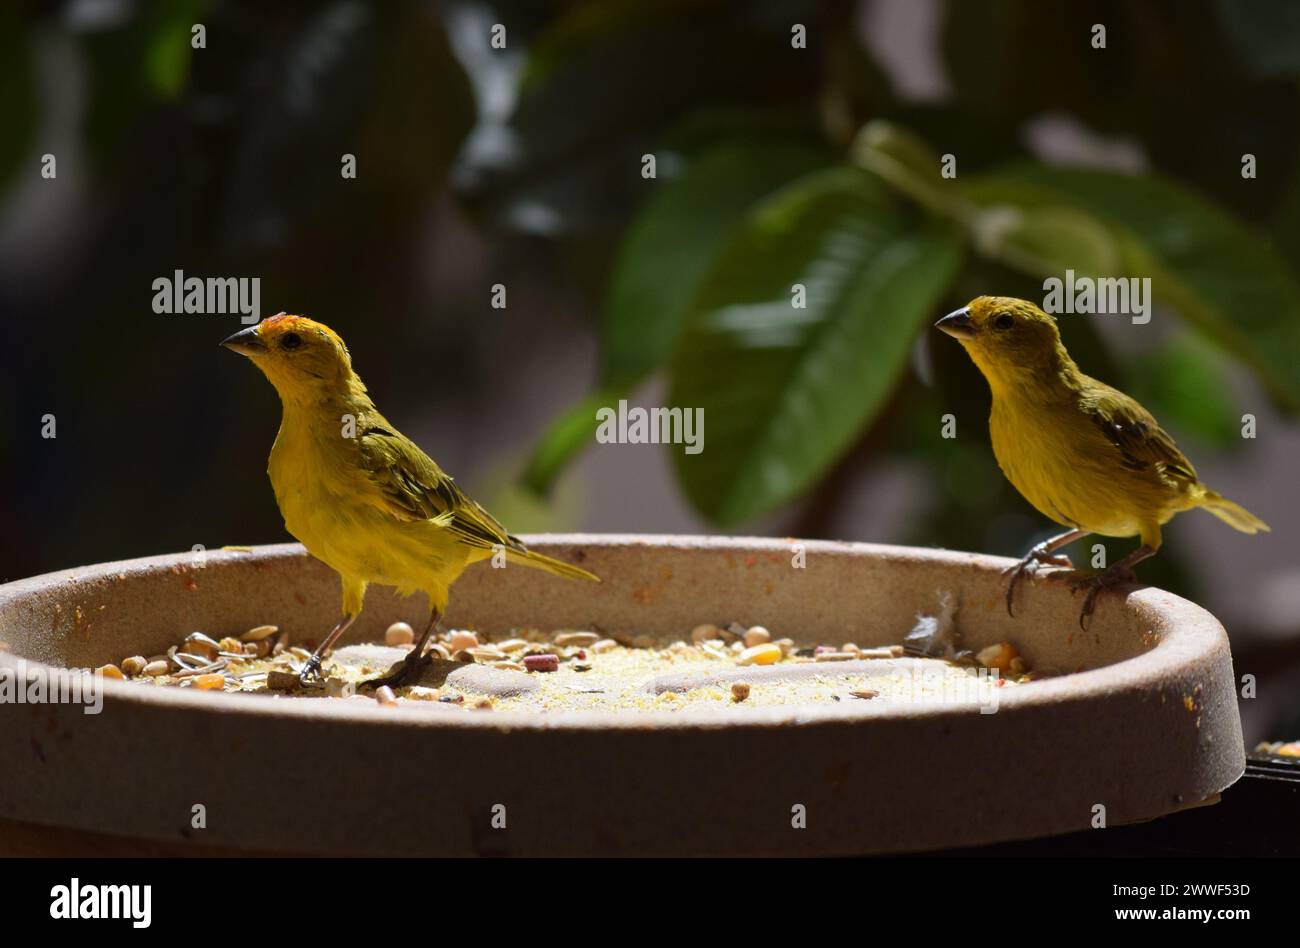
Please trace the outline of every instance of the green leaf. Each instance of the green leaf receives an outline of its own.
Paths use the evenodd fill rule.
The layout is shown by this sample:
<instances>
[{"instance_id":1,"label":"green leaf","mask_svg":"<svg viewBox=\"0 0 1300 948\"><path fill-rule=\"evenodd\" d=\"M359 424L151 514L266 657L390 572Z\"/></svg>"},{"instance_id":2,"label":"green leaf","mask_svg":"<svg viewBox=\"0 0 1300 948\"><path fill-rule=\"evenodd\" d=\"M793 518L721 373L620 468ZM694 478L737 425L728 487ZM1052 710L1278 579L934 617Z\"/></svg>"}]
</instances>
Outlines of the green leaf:
<instances>
[{"instance_id":1,"label":"green leaf","mask_svg":"<svg viewBox=\"0 0 1300 948\"><path fill-rule=\"evenodd\" d=\"M1149 277L1154 298L1173 307L1200 333L1252 367L1274 398L1294 412L1300 407L1300 311L1300 286L1271 244L1217 208L1172 183L1153 177L1136 177L1101 171L1029 165L969 181L966 194L984 206L1007 205L1016 208L1074 207L1091 214L1112 228L1120 248L1120 264L1112 276Z\"/></svg>"},{"instance_id":2,"label":"green leaf","mask_svg":"<svg viewBox=\"0 0 1300 948\"><path fill-rule=\"evenodd\" d=\"M549 493L559 475L582 449L591 443L597 428L596 411L601 407L614 405L624 394L621 390L603 389L590 394L568 409L553 421L532 452L522 477L522 483L536 495L545 495Z\"/></svg>"},{"instance_id":3,"label":"green leaf","mask_svg":"<svg viewBox=\"0 0 1300 948\"><path fill-rule=\"evenodd\" d=\"M747 210L756 201L781 186L826 163L828 156L821 150L802 144L773 141L764 143L720 145L704 153L675 181L650 185L656 190L636 219L622 245L611 279L605 315L603 379L606 385L628 386L660 366L672 351L685 311L701 280Z\"/></svg>"},{"instance_id":4,"label":"green leaf","mask_svg":"<svg viewBox=\"0 0 1300 948\"><path fill-rule=\"evenodd\" d=\"M852 143L854 163L878 175L898 190L932 211L961 220L968 219L972 212L966 205L955 179L946 179L941 176L941 159L926 142L908 130L887 120L877 119L865 124Z\"/></svg>"},{"instance_id":5,"label":"green leaf","mask_svg":"<svg viewBox=\"0 0 1300 948\"><path fill-rule=\"evenodd\" d=\"M830 160L824 150L762 134L753 140L715 145L690 161L679 177L652 185L656 190L634 222L621 247L612 275L605 312L602 387L557 418L535 447L523 476L524 485L539 494L548 493L566 466L591 442L596 427L595 408L615 404L632 386L667 360L675 343L688 306L700 282L750 206L760 198Z\"/></svg>"},{"instance_id":6,"label":"green leaf","mask_svg":"<svg viewBox=\"0 0 1300 948\"><path fill-rule=\"evenodd\" d=\"M776 508L804 491L837 459L878 412L906 366L917 329L934 315L934 308L958 269L960 246L952 231L899 206L876 177L854 169L836 169L811 175L764 200L751 213L706 280L692 305L686 328L673 357L670 406L704 409L704 449L697 456L672 448L687 496L702 513L721 524L734 524ZM806 308L792 306L792 286L806 287Z\"/></svg>"},{"instance_id":7,"label":"green leaf","mask_svg":"<svg viewBox=\"0 0 1300 948\"><path fill-rule=\"evenodd\" d=\"M148 85L159 98L169 100L178 98L187 83L193 51L192 44L192 28L202 17L202 5L195 0L168 4L152 27L144 63Z\"/></svg>"},{"instance_id":8,"label":"green leaf","mask_svg":"<svg viewBox=\"0 0 1300 948\"><path fill-rule=\"evenodd\" d=\"M580 526L588 493L587 486L580 477L572 479L548 496L533 491L520 475L519 466L522 459L512 454L501 459L467 486L475 496L483 497L486 505L501 522L508 524L512 534L552 532L571 532Z\"/></svg>"},{"instance_id":9,"label":"green leaf","mask_svg":"<svg viewBox=\"0 0 1300 948\"><path fill-rule=\"evenodd\" d=\"M1189 334L1179 334L1153 351L1142 355L1140 363L1129 372L1130 393L1155 413L1161 424L1180 435L1184 433L1208 446L1227 451L1241 445L1239 416L1235 409L1235 400L1227 382L1223 357L1205 341Z\"/></svg>"},{"instance_id":10,"label":"green leaf","mask_svg":"<svg viewBox=\"0 0 1300 948\"><path fill-rule=\"evenodd\" d=\"M146 127L160 105L181 97L188 81L192 55L190 26L206 20L207 0L178 0L174 3L131 6L130 15L108 28L90 30L81 36L91 74L88 106L84 117L86 142L97 166L106 172L118 162L128 158L140 129Z\"/></svg>"},{"instance_id":11,"label":"green leaf","mask_svg":"<svg viewBox=\"0 0 1300 948\"><path fill-rule=\"evenodd\" d=\"M1039 276L1058 275L1068 268L1081 275L1101 276L1115 272L1122 264L1122 250L1110 229L1091 214L1072 207L1054 206L1015 208L996 206L977 215L972 223L975 246L986 255L1024 272Z\"/></svg>"}]
</instances>

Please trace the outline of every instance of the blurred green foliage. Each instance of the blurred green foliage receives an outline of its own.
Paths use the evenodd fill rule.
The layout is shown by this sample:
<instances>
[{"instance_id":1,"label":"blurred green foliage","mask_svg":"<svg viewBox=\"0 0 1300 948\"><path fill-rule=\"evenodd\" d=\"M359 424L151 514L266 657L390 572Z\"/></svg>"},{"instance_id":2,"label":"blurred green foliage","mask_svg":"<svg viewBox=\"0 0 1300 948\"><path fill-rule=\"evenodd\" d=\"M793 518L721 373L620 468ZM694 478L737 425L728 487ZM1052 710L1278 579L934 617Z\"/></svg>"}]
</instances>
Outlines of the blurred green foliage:
<instances>
[{"instance_id":1,"label":"blurred green foliage","mask_svg":"<svg viewBox=\"0 0 1300 948\"><path fill-rule=\"evenodd\" d=\"M655 108L635 99L620 110L619 129L670 169L647 187L612 263L603 310L601 376L591 396L560 417L539 445L525 480L544 493L593 435L595 407L623 397L650 374L667 377L668 404L705 407L707 451L672 456L684 495L707 520L732 528L838 486L832 472L860 446L939 471L945 499L917 535L959 545L1017 550L1027 537L989 534L1028 509L1001 481L986 448L938 439L942 413L988 402L981 383L953 346L921 347L932 368L926 385L908 370L932 319L981 292L1042 298L1042 280L1073 268L1079 275L1151 278L1156 305L1178 321L1173 334L1129 326L1101 335L1085 318L1062 320L1066 342L1086 370L1136 394L1195 448L1233 449L1240 414L1226 376L1232 363L1247 368L1280 408L1293 415L1300 403L1300 289L1285 235L1292 222L1275 212L1295 192L1300 144L1294 57L1281 37L1298 37L1294 18L1284 6L1199 2L1178 5L997 0L944 4L943 53L953 91L948 103L923 106L897 100L864 49L845 57L843 39L856 34L840 5L819 6L804 58L818 67L783 73L791 96L759 96L753 84L715 88L749 93L701 147L683 147ZM1094 131L1135 141L1153 167L1145 174L1052 165L1032 160L1024 145L1026 125L1043 114L1070 114ZM559 24L566 41L545 46L545 64L526 71L530 110L552 93L584 117L569 83L550 89L551 78L582 68L613 35L644 35L647 11L617 6L603 10L598 29ZM794 6L712 48L717 63L777 62L790 53L789 23L805 22ZM656 41L676 29L689 50L692 23L708 23L718 4L681 4L653 17ZM661 86L636 58L604 58L604 83L614 89ZM1246 152L1268 170L1252 181L1240 176ZM942 177L940 152L957 156L957 177ZM1093 23L1107 24L1107 48L1091 46ZM807 287L806 309L790 305L795 283ZM555 215L580 230L584 219ZM630 151L622 174L638 166Z\"/></svg>"},{"instance_id":2,"label":"blurred green foliage","mask_svg":"<svg viewBox=\"0 0 1300 948\"><path fill-rule=\"evenodd\" d=\"M381 394L385 376L422 379L442 419L471 415L491 388L522 374L502 362L512 334L522 338L520 359L551 330L530 324L530 314L592 310L601 350L589 393L556 417L534 450L523 481L544 495L594 437L596 410L661 379L671 403L706 408L706 452L672 457L683 495L707 521L732 529L791 510L807 535L829 535L863 461L894 460L934 488L901 540L1018 553L1044 525L997 472L982 426L989 394L959 347L928 339L933 318L983 292L1041 298L1043 276L1063 271L1150 278L1162 309L1153 326L1100 331L1094 320L1063 319L1064 340L1085 370L1138 396L1196 451L1240 449L1234 370L1245 368L1286 412L1300 407L1300 111L1300 20L1284 0L1189 0L1180 4L1013 0L943 3L938 49L950 92L941 101L909 102L869 50L861 5L847 1L579 0L257 2L253 0L26 4L1 7L0 187L29 186L50 135L50 88L62 81L85 93L69 113L86 162L65 171L86 188L75 231L35 289L0 285L3 343L25 359L7 381L13 421L58 409L77 436L42 446L40 471L6 465L5 495L27 498L16 533L53 552L4 551L8 571L191 545L196 524L277 524L260 472L274 427L268 401L228 391L232 376L207 350L220 333L200 322L149 322L147 286L175 265L196 272L261 275L263 300L334 320L346 313L350 341ZM1133 144L1150 168L1140 173L1047 165L1034 159L1027 131L1043 116L1067 116L1099 135ZM473 227L486 236L494 269L511 278L511 311L484 323L482 297L429 276L431 245L445 276L459 265L453 247ZM163 436L122 445L122 418L146 418ZM1176 556L1160 556L1143 576L1182 589ZM956 441L940 438L938 418L955 411L964 421ZM360 175L340 186L339 155L357 154ZM494 51L486 40L493 23L508 26L508 47ZM80 525L79 536L44 528L54 514ZM1244 153L1257 155L1259 178L1240 178ZM1091 47L1092 24L1107 24L1107 48ZM85 490L86 458L97 458L96 491ZM191 48L192 23L206 25L206 49ZM957 178L939 175L943 154L957 156ZM806 308L790 307L794 283L806 287ZM792 23L806 27L806 48L792 47ZM657 177L641 177L645 154L656 156Z\"/></svg>"},{"instance_id":3,"label":"blurred green foliage","mask_svg":"<svg viewBox=\"0 0 1300 948\"><path fill-rule=\"evenodd\" d=\"M259 276L262 304L324 315L334 322L355 313L351 344L378 353L391 348L389 372L428 367L428 352L386 344L392 333L408 338L432 305L419 299L420 243L431 207L447 196L450 171L476 119L476 100L438 10L417 0L262 3L251 0L113 0L101 3L18 3L0 7L0 50L6 69L0 84L0 189L4 190L5 273L0 282L0 346L3 350L0 486L12 527L0 541L0 579L82 563L221 542L284 538L262 475L275 419L255 385L235 389L212 344L237 326L232 316L176 320L150 312L150 285L178 267L197 275ZM477 365L462 357L442 374L461 388ZM31 421L49 412L58 416L58 439L44 440ZM361 172L353 181L340 178L340 159L357 154ZM56 154L58 179L43 179L41 155ZM191 45L195 23L205 28L205 47ZM443 343L457 346L454 328Z\"/></svg>"}]
</instances>

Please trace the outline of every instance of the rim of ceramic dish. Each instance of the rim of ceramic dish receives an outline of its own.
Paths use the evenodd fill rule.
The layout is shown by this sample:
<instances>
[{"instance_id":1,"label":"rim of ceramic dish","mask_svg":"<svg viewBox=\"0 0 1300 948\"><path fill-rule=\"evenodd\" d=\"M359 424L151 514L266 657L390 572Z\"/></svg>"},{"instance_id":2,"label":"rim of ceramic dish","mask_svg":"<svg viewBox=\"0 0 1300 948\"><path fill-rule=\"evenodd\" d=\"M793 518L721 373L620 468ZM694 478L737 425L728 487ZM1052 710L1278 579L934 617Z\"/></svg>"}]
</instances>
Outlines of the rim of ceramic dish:
<instances>
[{"instance_id":1,"label":"rim of ceramic dish","mask_svg":"<svg viewBox=\"0 0 1300 948\"><path fill-rule=\"evenodd\" d=\"M970 711L970 701L940 699L908 704L863 702L830 706L694 708L665 711L555 711L499 710L490 715L376 716L373 708L356 702L287 700L267 694L231 694L164 687L142 687L140 682L103 680L104 700L160 708L186 708L233 714L265 715L318 720L323 717L366 725L535 730L563 728L639 731L648 723L663 727L717 726L758 728L844 719L904 718ZM1123 603L1139 619L1159 624L1162 630L1154 647L1109 665L1060 675L1000 693L1000 708L1028 708L1113 695L1117 689L1140 688L1180 672L1226 643L1226 631L1213 615L1195 603L1158 588L1133 585ZM522 537L531 548L637 546L683 550L786 553L790 543L764 537L705 537L640 534L547 534ZM11 603L65 584L83 585L120 576L130 577L160 572L189 561L193 554L179 553L109 562L43 574L0 585L0 615ZM834 553L974 568L983 573L998 574L1017 561L1008 558L948 550L846 541L800 541L810 553ZM311 558L300 544L288 543L207 552L209 566L229 562ZM24 660L29 668L59 668L16 653L0 651L0 666Z\"/></svg>"}]
</instances>

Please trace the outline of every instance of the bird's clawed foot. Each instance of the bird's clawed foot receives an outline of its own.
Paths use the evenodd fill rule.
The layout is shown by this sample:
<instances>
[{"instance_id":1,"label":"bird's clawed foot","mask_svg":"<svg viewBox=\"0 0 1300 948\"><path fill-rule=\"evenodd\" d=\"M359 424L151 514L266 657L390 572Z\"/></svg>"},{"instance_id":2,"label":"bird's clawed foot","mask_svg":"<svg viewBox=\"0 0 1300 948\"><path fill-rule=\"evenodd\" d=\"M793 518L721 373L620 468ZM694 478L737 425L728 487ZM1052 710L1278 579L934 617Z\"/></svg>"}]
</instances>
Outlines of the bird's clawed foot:
<instances>
[{"instance_id":1,"label":"bird's clawed foot","mask_svg":"<svg viewBox=\"0 0 1300 948\"><path fill-rule=\"evenodd\" d=\"M1072 562L1067 555L1050 553L1046 543L1040 543L1034 547L1015 565L1003 571L1002 576L1007 582L1005 598L1008 614L1014 618L1013 604L1015 591L1022 578L1027 574L1033 576L1040 565L1045 565L1073 568Z\"/></svg>"},{"instance_id":2,"label":"bird's clawed foot","mask_svg":"<svg viewBox=\"0 0 1300 948\"><path fill-rule=\"evenodd\" d=\"M1128 584L1137 581L1134 572L1127 564L1118 563L1103 571L1072 570L1068 572L1052 574L1044 579L1050 582L1057 582L1069 585L1073 594L1085 589L1086 594L1079 616L1079 626L1086 630L1088 620L1094 612L1097 598L1102 591L1113 586Z\"/></svg>"},{"instance_id":3,"label":"bird's clawed foot","mask_svg":"<svg viewBox=\"0 0 1300 948\"><path fill-rule=\"evenodd\" d=\"M421 672L433 663L433 653L429 652L418 656L414 650L406 658L392 666L386 675L363 682L361 686L375 689L385 686L395 688L410 684L418 678Z\"/></svg>"},{"instance_id":4,"label":"bird's clawed foot","mask_svg":"<svg viewBox=\"0 0 1300 948\"><path fill-rule=\"evenodd\" d=\"M324 680L321 661L319 655L313 654L304 664L299 673L299 681L303 687L315 687L321 685Z\"/></svg>"}]
</instances>

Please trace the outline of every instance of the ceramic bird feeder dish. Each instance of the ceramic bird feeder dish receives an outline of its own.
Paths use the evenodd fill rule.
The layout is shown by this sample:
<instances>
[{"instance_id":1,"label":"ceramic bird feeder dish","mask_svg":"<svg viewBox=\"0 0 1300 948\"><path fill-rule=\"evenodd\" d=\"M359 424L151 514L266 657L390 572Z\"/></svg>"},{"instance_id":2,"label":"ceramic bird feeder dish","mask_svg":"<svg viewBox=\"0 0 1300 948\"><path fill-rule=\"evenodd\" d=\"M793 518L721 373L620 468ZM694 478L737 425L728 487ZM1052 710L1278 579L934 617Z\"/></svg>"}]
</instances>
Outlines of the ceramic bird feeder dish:
<instances>
[{"instance_id":1,"label":"ceramic bird feeder dish","mask_svg":"<svg viewBox=\"0 0 1300 948\"><path fill-rule=\"evenodd\" d=\"M600 574L603 584L568 582L532 570L475 565L456 584L444 626L500 635L514 628L581 629L677 641L702 621L758 624L800 643L855 641L863 646L897 644L945 591L956 599L956 630L967 649L1011 641L1031 667L1060 669L1061 675L1005 689L993 714L961 701L834 701L804 706L723 705L640 712L406 709L365 701L222 693L105 679L98 715L78 703L0 703L0 838L26 841L28 851L446 855L655 855L854 854L923 851L1043 836L1150 819L1210 800L1242 775L1245 761L1228 640L1213 615L1158 588L1134 587L1102 598L1086 632L1077 623L1079 601L1064 587L1026 582L1013 619L1005 610L999 573L1010 561L967 553L850 543L808 542L796 569L790 542L770 539L568 535L524 538L532 547ZM295 544L107 563L0 586L0 674L11 681L56 667L85 668L161 652L195 629L216 639L271 622L301 639L321 636L339 616L338 577ZM419 628L425 604L375 587L347 641L382 641L387 625L401 619Z\"/></svg>"}]
</instances>

